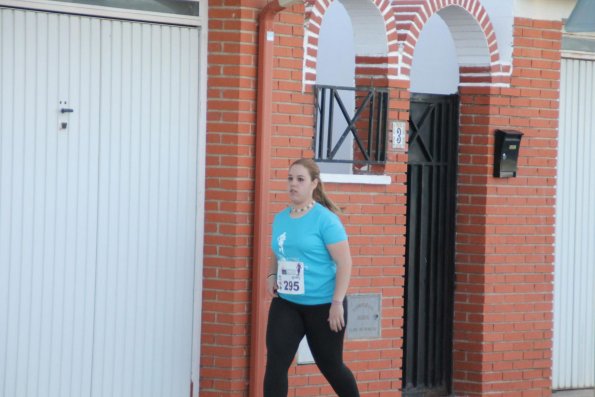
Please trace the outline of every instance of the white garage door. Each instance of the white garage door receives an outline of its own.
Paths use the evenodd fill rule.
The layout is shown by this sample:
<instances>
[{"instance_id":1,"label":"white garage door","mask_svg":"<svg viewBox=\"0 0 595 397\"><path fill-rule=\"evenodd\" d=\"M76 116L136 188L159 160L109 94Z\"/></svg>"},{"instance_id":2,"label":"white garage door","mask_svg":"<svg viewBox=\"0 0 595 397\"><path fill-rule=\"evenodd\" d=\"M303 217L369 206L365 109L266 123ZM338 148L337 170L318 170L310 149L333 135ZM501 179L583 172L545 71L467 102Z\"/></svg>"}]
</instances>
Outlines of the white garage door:
<instances>
[{"instance_id":1,"label":"white garage door","mask_svg":"<svg viewBox=\"0 0 595 397\"><path fill-rule=\"evenodd\" d=\"M561 64L560 126L558 160L558 178L556 208L554 311L553 389L572 389L595 388L595 208L594 203L595 187L595 60L563 58Z\"/></svg>"},{"instance_id":2,"label":"white garage door","mask_svg":"<svg viewBox=\"0 0 595 397\"><path fill-rule=\"evenodd\" d=\"M198 103L199 29L10 9L0 10L0 395L21 397L144 396L190 396L193 309L195 270L197 204L200 194L197 180L198 152Z\"/></svg>"}]
</instances>

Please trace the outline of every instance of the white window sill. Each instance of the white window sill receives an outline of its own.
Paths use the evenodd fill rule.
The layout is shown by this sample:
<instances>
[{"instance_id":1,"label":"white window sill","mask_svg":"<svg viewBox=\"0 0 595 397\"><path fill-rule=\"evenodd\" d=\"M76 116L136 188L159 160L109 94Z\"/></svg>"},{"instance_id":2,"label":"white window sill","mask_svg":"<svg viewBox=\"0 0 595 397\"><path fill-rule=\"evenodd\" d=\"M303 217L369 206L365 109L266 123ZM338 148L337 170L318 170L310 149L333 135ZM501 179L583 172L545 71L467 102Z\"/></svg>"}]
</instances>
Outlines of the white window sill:
<instances>
[{"instance_id":1,"label":"white window sill","mask_svg":"<svg viewBox=\"0 0 595 397\"><path fill-rule=\"evenodd\" d=\"M391 181L391 177L387 175L363 175L341 174L322 173L320 174L322 182L327 183L361 184L380 185L390 185Z\"/></svg>"}]
</instances>

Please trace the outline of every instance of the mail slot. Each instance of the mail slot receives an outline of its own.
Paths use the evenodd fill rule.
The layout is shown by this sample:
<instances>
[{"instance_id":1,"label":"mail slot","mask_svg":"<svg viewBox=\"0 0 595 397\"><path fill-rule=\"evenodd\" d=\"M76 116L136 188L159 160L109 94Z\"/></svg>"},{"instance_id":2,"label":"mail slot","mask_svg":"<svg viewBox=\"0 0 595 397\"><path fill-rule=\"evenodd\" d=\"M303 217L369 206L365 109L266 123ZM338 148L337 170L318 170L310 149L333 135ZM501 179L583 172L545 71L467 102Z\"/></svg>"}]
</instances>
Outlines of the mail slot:
<instances>
[{"instance_id":1,"label":"mail slot","mask_svg":"<svg viewBox=\"0 0 595 397\"><path fill-rule=\"evenodd\" d=\"M496 130L495 137L495 154L494 177L504 178L509 177L516 177L517 171L517 163L521 141L523 133L513 130Z\"/></svg>"}]
</instances>

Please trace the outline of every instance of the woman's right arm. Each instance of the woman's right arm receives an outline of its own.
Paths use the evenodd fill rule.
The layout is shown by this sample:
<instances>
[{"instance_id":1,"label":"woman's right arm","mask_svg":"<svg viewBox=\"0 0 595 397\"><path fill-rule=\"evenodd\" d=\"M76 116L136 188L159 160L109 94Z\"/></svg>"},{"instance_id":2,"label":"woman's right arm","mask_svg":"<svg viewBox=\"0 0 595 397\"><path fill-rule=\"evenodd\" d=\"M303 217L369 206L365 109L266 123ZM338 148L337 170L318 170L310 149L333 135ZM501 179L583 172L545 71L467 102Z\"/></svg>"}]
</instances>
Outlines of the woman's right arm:
<instances>
[{"instance_id":1,"label":"woman's right arm","mask_svg":"<svg viewBox=\"0 0 595 397\"><path fill-rule=\"evenodd\" d=\"M266 283L267 287L267 291L271 297L277 297L277 261L276 256L272 253L270 261L268 270Z\"/></svg>"}]
</instances>

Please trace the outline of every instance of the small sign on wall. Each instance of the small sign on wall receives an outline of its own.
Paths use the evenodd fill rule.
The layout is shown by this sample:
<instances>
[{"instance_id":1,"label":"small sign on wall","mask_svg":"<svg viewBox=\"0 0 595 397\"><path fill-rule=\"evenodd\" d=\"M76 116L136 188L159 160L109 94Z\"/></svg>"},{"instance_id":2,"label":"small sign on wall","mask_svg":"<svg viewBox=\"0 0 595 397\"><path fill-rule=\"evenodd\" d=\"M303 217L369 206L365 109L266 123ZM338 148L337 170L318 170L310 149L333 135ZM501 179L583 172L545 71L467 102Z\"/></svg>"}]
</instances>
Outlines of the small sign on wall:
<instances>
[{"instance_id":1,"label":"small sign on wall","mask_svg":"<svg viewBox=\"0 0 595 397\"><path fill-rule=\"evenodd\" d=\"M381 294L361 294L359 295L348 295L348 320L346 332L347 339L378 339L381 335L380 329L381 317Z\"/></svg>"},{"instance_id":2,"label":"small sign on wall","mask_svg":"<svg viewBox=\"0 0 595 397\"><path fill-rule=\"evenodd\" d=\"M394 121L392 124L392 145L393 149L405 149L406 136L407 130L406 131L407 124L406 122L398 121Z\"/></svg>"}]
</instances>

